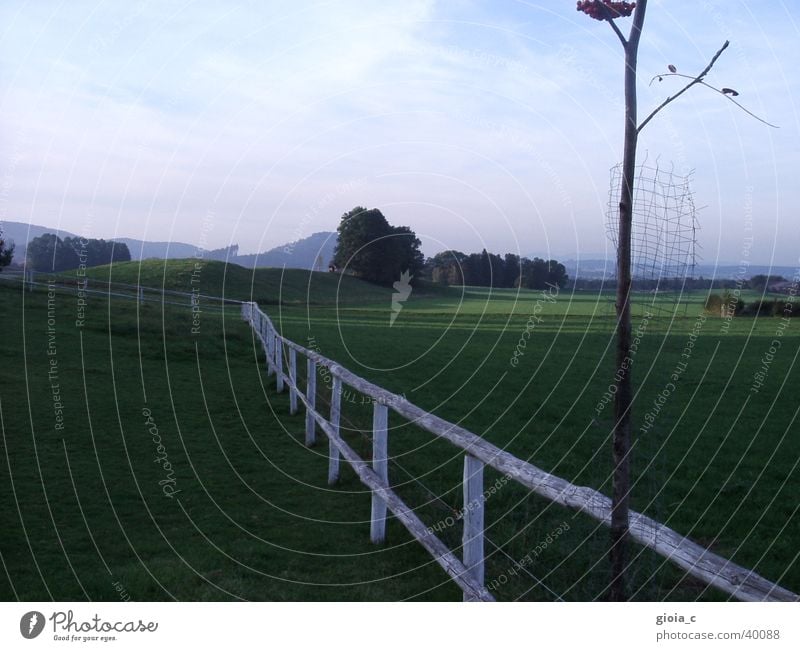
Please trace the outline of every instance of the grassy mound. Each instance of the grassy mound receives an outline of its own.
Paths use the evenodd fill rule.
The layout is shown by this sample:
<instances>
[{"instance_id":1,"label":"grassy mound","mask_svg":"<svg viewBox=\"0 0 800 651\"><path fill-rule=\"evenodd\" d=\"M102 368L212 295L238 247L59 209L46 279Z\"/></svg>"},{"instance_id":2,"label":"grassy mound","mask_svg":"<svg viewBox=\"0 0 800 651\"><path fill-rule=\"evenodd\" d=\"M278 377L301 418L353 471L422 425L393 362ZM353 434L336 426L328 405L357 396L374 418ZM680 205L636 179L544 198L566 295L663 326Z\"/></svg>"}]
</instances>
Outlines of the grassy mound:
<instances>
[{"instance_id":1,"label":"grassy mound","mask_svg":"<svg viewBox=\"0 0 800 651\"><path fill-rule=\"evenodd\" d=\"M349 276L298 269L260 268L252 270L234 264L217 261L193 259L134 261L92 268L87 273L90 279L118 284L140 285L174 291L224 297L236 300L253 300L261 304L284 304L289 305L360 304L391 300L392 288L381 287Z\"/></svg>"}]
</instances>

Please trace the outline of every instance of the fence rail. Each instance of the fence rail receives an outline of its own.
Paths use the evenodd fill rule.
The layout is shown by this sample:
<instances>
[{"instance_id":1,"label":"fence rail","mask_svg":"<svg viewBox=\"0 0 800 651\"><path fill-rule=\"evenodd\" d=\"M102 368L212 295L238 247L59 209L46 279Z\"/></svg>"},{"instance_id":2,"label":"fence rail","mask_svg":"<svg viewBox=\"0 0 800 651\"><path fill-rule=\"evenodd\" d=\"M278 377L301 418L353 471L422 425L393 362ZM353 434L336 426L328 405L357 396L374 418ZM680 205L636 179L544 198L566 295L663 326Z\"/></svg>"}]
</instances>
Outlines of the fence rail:
<instances>
[{"instance_id":1,"label":"fence rail","mask_svg":"<svg viewBox=\"0 0 800 651\"><path fill-rule=\"evenodd\" d=\"M329 483L338 480L340 457L345 459L372 493L371 540L377 543L385 539L386 509L390 510L463 591L465 600L493 601L493 597L484 586L484 502L483 469L489 465L545 499L586 514L609 527L611 520L611 499L592 488L577 486L516 457L463 428L425 411L405 399L358 376L339 364L280 335L267 315L253 302L242 303L242 318L252 326L266 353L268 374L276 373L279 392L289 383L290 405L299 397L306 409L305 444L314 445L317 424L329 440ZM464 500L463 561L458 558L391 489L388 476L388 413L390 409L419 427L465 451L463 486ZM743 601L798 601L798 595L712 552L666 526L638 512L630 511L630 537L683 569L690 575ZM347 445L339 433L341 388L342 383L374 399L372 468ZM326 367L333 378L330 416L326 418L316 408L316 376L318 367ZM297 386L296 354L306 357L308 368L306 394ZM287 351L289 362L284 364Z\"/></svg>"}]
</instances>

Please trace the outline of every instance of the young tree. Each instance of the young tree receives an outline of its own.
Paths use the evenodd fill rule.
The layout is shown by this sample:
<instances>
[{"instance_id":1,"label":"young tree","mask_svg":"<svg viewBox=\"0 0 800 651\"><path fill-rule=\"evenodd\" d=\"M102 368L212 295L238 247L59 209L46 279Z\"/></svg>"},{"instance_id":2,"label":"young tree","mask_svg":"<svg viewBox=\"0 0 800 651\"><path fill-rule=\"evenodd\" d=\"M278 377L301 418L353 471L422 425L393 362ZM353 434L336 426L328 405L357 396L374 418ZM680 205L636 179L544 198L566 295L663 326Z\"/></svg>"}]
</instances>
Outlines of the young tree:
<instances>
[{"instance_id":1,"label":"young tree","mask_svg":"<svg viewBox=\"0 0 800 651\"><path fill-rule=\"evenodd\" d=\"M725 42L702 71L694 77L679 73L673 64L668 66L669 72L657 75L652 79L662 81L664 77L674 76L690 80L676 93L668 97L639 124L637 113L637 64L638 52L648 0L633 2L617 2L610 0L582 0L577 3L577 10L596 20L608 23L622 44L625 62L624 84L625 122L618 233L616 306L617 320L617 339L615 385L614 426L612 434L613 464L610 562L612 573L609 595L612 600L626 599L624 576L629 521L631 410L633 396L630 365L631 329L630 299L631 281L631 237L636 156L639 133L660 111L695 85L702 85L719 93L750 115L763 122L733 99L739 94L731 88L715 88L705 81L706 76L729 43ZM633 15L629 36L625 36L614 20Z\"/></svg>"}]
</instances>

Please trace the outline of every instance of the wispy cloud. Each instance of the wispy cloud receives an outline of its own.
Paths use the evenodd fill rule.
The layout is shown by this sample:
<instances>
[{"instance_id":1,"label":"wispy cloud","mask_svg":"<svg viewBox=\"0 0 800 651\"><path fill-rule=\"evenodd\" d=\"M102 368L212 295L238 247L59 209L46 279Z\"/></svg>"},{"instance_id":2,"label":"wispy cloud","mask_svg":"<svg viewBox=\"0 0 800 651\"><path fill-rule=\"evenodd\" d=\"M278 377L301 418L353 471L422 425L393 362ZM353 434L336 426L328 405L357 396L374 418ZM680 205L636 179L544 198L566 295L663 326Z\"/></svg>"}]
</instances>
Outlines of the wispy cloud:
<instances>
[{"instance_id":1,"label":"wispy cloud","mask_svg":"<svg viewBox=\"0 0 800 651\"><path fill-rule=\"evenodd\" d=\"M213 212L219 246L237 240L245 251L271 246L295 237L298 218L333 189L336 199L305 225L309 232L334 229L339 215L356 204L388 206L387 217L425 234L428 253L444 247L583 254L605 248L603 220L609 169L619 159L622 63L618 42L605 26L578 15L571 5L416 1L403 3L275 1L269 3L145 2L124 6L101 3L4 3L0 16L6 28L0 37L0 98L4 139L24 141L5 208L7 217L79 230L91 213L98 236L118 234L193 240L198 220ZM795 101L798 79L797 27L792 6L776 2L751 17L745 2L690 2L652 2L640 63L643 79L672 63L688 71L699 69L725 37L734 45L714 70L714 76L739 89L746 104L783 128L769 133L712 93L699 90L643 134L642 149L695 170L698 203L711 206L702 217L705 254L730 259L740 244L736 228L745 186L755 186L754 207L769 225L753 255L791 258L798 244L788 211L800 199L792 173L800 122ZM642 110L655 105L669 91L666 85L642 89ZM334 192L358 178L357 193Z\"/></svg>"}]
</instances>

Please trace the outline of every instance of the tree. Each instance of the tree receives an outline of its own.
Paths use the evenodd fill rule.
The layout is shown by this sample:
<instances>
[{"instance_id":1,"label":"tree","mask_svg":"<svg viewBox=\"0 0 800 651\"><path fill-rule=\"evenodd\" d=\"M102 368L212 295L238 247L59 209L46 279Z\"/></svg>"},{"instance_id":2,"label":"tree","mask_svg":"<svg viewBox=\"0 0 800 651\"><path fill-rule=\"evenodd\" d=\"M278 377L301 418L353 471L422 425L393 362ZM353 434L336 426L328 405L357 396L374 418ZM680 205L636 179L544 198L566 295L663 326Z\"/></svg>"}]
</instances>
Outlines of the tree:
<instances>
[{"instance_id":1,"label":"tree","mask_svg":"<svg viewBox=\"0 0 800 651\"><path fill-rule=\"evenodd\" d=\"M46 233L31 240L27 248L27 263L30 268L39 271L58 272L77 268L81 265L90 267L121 262L130 261L131 257L127 244L118 242L69 236L63 239L52 233Z\"/></svg>"},{"instance_id":2,"label":"tree","mask_svg":"<svg viewBox=\"0 0 800 651\"><path fill-rule=\"evenodd\" d=\"M26 255L27 259L27 266L33 270L40 271L58 272L63 270L77 268L79 264L78 257L73 248L66 245L62 239L53 233L46 233L38 237L34 238L28 243Z\"/></svg>"},{"instance_id":3,"label":"tree","mask_svg":"<svg viewBox=\"0 0 800 651\"><path fill-rule=\"evenodd\" d=\"M617 341L615 383L614 427L612 433L613 479L612 484L611 540L610 558L612 574L609 595L612 600L624 600L626 594L624 578L629 521L630 466L630 424L633 396L631 374L631 325L630 302L631 278L631 238L636 157L639 133L660 111L695 85L702 85L719 93L750 115L763 122L734 99L739 94L731 88L714 88L704 80L718 58L729 45L727 40L700 73L693 77L678 73L674 65L668 65L669 72L656 75L651 82L673 76L688 79L688 83L676 93L668 97L639 124L637 114L637 63L639 46L648 0L633 2L617 2L610 0L582 0L577 3L577 10L596 20L607 22L621 42L624 52L625 72L624 76L625 124L618 230L616 308L617 318ZM633 15L631 30L626 38L616 24L615 19Z\"/></svg>"},{"instance_id":4,"label":"tree","mask_svg":"<svg viewBox=\"0 0 800 651\"><path fill-rule=\"evenodd\" d=\"M11 263L14 253L15 246L13 242L7 242L2 235L2 230L0 230L0 271Z\"/></svg>"},{"instance_id":5,"label":"tree","mask_svg":"<svg viewBox=\"0 0 800 651\"><path fill-rule=\"evenodd\" d=\"M532 260L526 258L522 258L521 265L521 273L519 279L519 286L531 289L544 289L550 286L554 286L561 287L565 285L568 279L564 265L554 260L544 260L537 257Z\"/></svg>"},{"instance_id":6,"label":"tree","mask_svg":"<svg viewBox=\"0 0 800 651\"><path fill-rule=\"evenodd\" d=\"M357 206L343 215L337 229L338 237L334 253L334 265L343 271L372 282L389 285L398 280L403 272L408 271L412 277L420 272L424 264L424 258L419 248L421 243L414 232L407 226L392 227L380 211Z\"/></svg>"},{"instance_id":7,"label":"tree","mask_svg":"<svg viewBox=\"0 0 800 651\"><path fill-rule=\"evenodd\" d=\"M782 275L774 275L758 274L751 277L749 283L751 288L762 293L775 283L781 282L786 280Z\"/></svg>"},{"instance_id":8,"label":"tree","mask_svg":"<svg viewBox=\"0 0 800 651\"><path fill-rule=\"evenodd\" d=\"M464 264L467 257L463 252L452 250L448 250L439 253L429 259L429 263L431 271L431 280L436 283L448 285L462 285L466 284L464 280Z\"/></svg>"},{"instance_id":9,"label":"tree","mask_svg":"<svg viewBox=\"0 0 800 651\"><path fill-rule=\"evenodd\" d=\"M511 288L519 285L519 282L521 274L521 263L520 256L510 253L506 253L503 260L503 271L502 286Z\"/></svg>"},{"instance_id":10,"label":"tree","mask_svg":"<svg viewBox=\"0 0 800 651\"><path fill-rule=\"evenodd\" d=\"M79 263L89 267L111 264L118 262L126 262L132 259L127 245L123 243L101 239L89 239L77 237L64 237L64 245L71 248L75 253Z\"/></svg>"}]
</instances>

